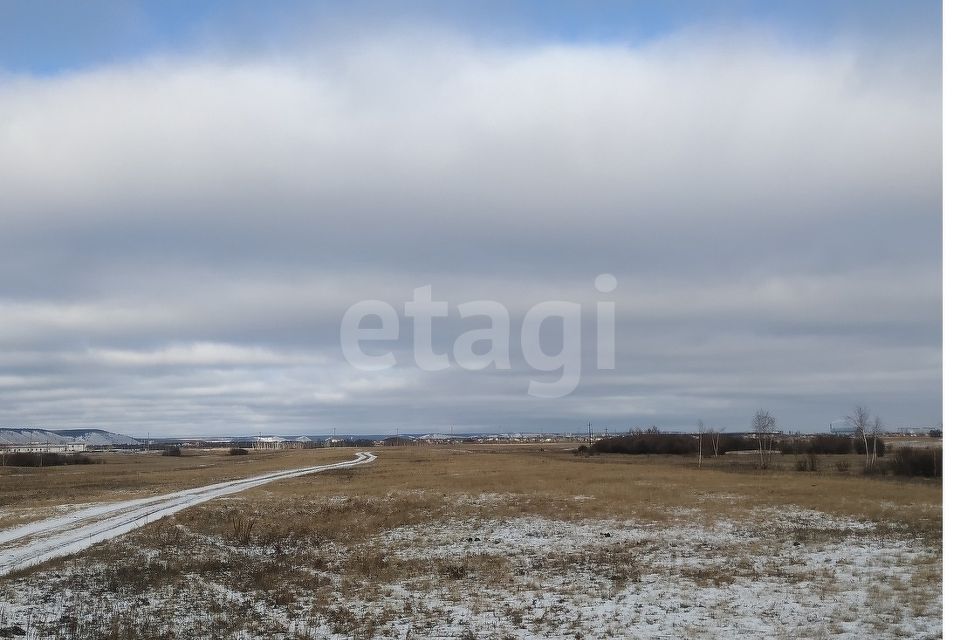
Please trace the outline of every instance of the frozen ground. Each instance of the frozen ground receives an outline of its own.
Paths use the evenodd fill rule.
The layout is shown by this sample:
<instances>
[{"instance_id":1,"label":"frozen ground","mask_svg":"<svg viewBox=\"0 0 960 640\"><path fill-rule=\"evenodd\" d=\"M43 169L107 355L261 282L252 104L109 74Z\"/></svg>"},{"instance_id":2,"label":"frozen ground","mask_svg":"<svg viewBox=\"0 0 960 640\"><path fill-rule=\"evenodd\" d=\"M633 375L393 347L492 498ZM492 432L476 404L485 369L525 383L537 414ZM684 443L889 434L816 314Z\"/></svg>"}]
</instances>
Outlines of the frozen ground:
<instances>
[{"instance_id":1,"label":"frozen ground","mask_svg":"<svg viewBox=\"0 0 960 640\"><path fill-rule=\"evenodd\" d=\"M915 540L876 534L873 523L835 518L809 509L755 510L746 521L755 525L720 520L709 526L697 525L695 514L686 514L687 525L608 521L559 522L536 517L493 521L471 521L393 530L379 541L400 559L453 560L497 555L508 559L522 578L515 589L490 586L476 595L492 605L479 612L490 628L504 628L503 611L510 611L511 633L518 636L649 637L701 636L782 637L892 637L939 637L940 629L939 581L916 580L917 570L939 562L939 555ZM398 584L391 596L403 600L412 590ZM436 607L444 604L443 590L428 594ZM461 611L463 620L476 619L475 611Z\"/></svg>"},{"instance_id":2,"label":"frozen ground","mask_svg":"<svg viewBox=\"0 0 960 640\"><path fill-rule=\"evenodd\" d=\"M192 522L170 523L148 535L145 530L114 542L109 555L92 553L0 586L0 631L14 627L37 639L56 628L65 637L96 637L104 628L128 637L339 638L370 637L415 638L643 638L704 637L779 638L933 638L941 636L941 545L913 536L908 530L791 507L750 509L735 519L710 517L694 508L657 522L592 519L570 521L538 516L463 519L448 517L387 529L369 540L294 542L285 548L239 544L224 537L191 531ZM514 500L511 495L449 496L451 509ZM330 503L342 505L349 499L333 497Z\"/></svg>"}]
</instances>

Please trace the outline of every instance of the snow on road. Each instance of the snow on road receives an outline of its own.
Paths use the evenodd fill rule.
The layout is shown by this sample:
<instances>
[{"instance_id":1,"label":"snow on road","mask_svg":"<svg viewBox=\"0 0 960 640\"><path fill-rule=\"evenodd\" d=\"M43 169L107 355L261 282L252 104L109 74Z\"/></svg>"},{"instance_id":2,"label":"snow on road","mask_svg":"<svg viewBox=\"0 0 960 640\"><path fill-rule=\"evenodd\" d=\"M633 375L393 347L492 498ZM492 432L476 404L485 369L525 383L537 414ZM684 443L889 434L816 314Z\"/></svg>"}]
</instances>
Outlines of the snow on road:
<instances>
[{"instance_id":1,"label":"snow on road","mask_svg":"<svg viewBox=\"0 0 960 640\"><path fill-rule=\"evenodd\" d=\"M217 498L276 481L325 471L352 467L373 462L377 457L370 452L361 452L352 460L336 463L269 473L244 479L219 483L158 496L105 504L81 509L68 514L0 531L0 576L53 558L75 553L95 544L112 538L189 507Z\"/></svg>"}]
</instances>

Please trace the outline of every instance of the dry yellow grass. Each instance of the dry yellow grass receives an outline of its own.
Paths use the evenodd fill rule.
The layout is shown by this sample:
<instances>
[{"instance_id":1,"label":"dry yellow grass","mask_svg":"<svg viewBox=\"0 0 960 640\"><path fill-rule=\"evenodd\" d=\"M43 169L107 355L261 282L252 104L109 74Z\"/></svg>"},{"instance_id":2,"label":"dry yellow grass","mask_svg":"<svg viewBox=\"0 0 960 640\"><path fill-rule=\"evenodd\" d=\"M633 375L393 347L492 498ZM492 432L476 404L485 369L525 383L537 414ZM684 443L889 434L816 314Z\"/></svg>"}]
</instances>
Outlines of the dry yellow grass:
<instances>
[{"instance_id":1,"label":"dry yellow grass","mask_svg":"<svg viewBox=\"0 0 960 640\"><path fill-rule=\"evenodd\" d=\"M674 518L679 509L694 508L714 516L734 516L752 508L791 505L838 515L899 524L937 534L941 525L942 488L938 482L869 477L851 474L795 472L787 469L751 470L745 460L707 460L700 470L692 459L680 457L619 455L579 457L562 448L477 446L473 447L393 448L377 450L378 463L361 471L299 478L270 485L250 492L248 500L339 495L381 497L388 494L417 492L448 497L452 495L515 494L516 499L497 509L544 514L561 518L602 517L612 516L651 519Z\"/></svg>"},{"instance_id":2,"label":"dry yellow grass","mask_svg":"<svg viewBox=\"0 0 960 640\"><path fill-rule=\"evenodd\" d=\"M193 634L244 633L254 637L429 637L442 629L446 637L509 637L513 635L588 637L678 633L692 637L765 628L765 636L796 637L798 620L804 622L803 637L856 636L862 628L879 637L936 635L940 616L941 485L833 472L796 472L785 458L777 469L759 472L742 456L706 460L702 470L689 457L577 456L566 447L480 446L380 448L376 464L280 481L195 507L75 556L0 581L0 597L14 598L28 581L73 617L79 605L61 600L59 592L83 593L89 630L74 637L156 638L179 637L185 616ZM165 476L165 490L245 473L352 457L354 450L273 453L240 461L226 456L114 461L98 485L95 467L81 469L88 496L138 490L130 475L140 463ZM759 598L772 602L760 617L750 611ZM40 626L47 631L59 629L55 620ZM664 621L677 618L679 627L663 627Z\"/></svg>"},{"instance_id":3,"label":"dry yellow grass","mask_svg":"<svg viewBox=\"0 0 960 640\"><path fill-rule=\"evenodd\" d=\"M320 496L346 492L355 496L382 496L388 492L421 491L455 494L510 493L521 496L508 508L560 517L626 516L661 519L677 509L696 508L717 516L753 507L790 504L835 514L908 525L939 533L942 490L938 482L865 477L856 474L792 472L788 456L777 470L753 471L749 458L729 456L705 460L704 469L696 469L695 461L683 457L610 455L587 457L573 456L567 447L477 445L470 447L409 447L377 449L378 463L360 473L346 472L287 480L250 493L249 501L265 496ZM107 501L154 495L262 473L349 458L355 451L348 448L281 451L258 451L246 456L229 456L225 450L188 451L181 457L165 457L158 454L94 454L100 464L45 468L0 468L0 527L35 518L57 505ZM590 498L571 503L573 495ZM857 463L857 457L836 456Z\"/></svg>"},{"instance_id":4,"label":"dry yellow grass","mask_svg":"<svg viewBox=\"0 0 960 640\"><path fill-rule=\"evenodd\" d=\"M71 465L41 468L0 467L0 528L43 517L58 505L104 502L157 495L218 482L243 478L272 471L313 465L350 457L353 453L335 449L321 449L278 451L253 451L244 456L229 456L227 450L184 450L183 456L162 456L159 452L99 453L89 454L96 464L86 465Z\"/></svg>"}]
</instances>

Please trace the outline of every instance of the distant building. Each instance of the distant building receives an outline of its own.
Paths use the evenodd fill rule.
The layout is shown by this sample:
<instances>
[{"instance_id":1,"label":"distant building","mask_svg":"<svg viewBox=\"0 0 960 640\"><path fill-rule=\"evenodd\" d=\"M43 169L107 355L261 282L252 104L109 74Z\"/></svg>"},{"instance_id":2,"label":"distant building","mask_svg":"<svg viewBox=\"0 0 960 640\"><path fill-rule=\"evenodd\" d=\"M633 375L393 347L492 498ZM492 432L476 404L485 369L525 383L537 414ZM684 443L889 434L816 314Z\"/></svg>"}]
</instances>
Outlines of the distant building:
<instances>
[{"instance_id":1,"label":"distant building","mask_svg":"<svg viewBox=\"0 0 960 640\"><path fill-rule=\"evenodd\" d=\"M260 450L302 449L306 447L308 442L313 442L308 439L289 439L278 436L258 436L253 439L253 448Z\"/></svg>"},{"instance_id":2,"label":"distant building","mask_svg":"<svg viewBox=\"0 0 960 640\"><path fill-rule=\"evenodd\" d=\"M831 422L829 426L829 430L831 434L840 435L856 435L857 431L856 428L845 419L843 420L836 420Z\"/></svg>"},{"instance_id":3,"label":"distant building","mask_svg":"<svg viewBox=\"0 0 960 640\"><path fill-rule=\"evenodd\" d=\"M73 453L86 451L88 447L85 443L30 443L10 445L0 444L0 453Z\"/></svg>"},{"instance_id":4,"label":"distant building","mask_svg":"<svg viewBox=\"0 0 960 640\"><path fill-rule=\"evenodd\" d=\"M905 426L897 429L896 433L903 435L914 436L924 436L929 435L932 433L939 433L942 438L942 431L940 427L932 426Z\"/></svg>"}]
</instances>

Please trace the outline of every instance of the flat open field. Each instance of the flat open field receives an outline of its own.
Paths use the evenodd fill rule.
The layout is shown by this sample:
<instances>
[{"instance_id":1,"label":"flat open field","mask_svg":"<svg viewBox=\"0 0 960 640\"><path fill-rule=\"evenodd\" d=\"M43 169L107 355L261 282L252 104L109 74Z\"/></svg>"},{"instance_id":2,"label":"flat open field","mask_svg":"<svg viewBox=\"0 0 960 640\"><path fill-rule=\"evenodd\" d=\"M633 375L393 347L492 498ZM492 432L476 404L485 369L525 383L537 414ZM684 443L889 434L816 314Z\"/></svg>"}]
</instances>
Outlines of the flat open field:
<instances>
[{"instance_id":1,"label":"flat open field","mask_svg":"<svg viewBox=\"0 0 960 640\"><path fill-rule=\"evenodd\" d=\"M23 630L30 637L93 638L263 637L287 638L368 637L422 638L623 637L939 637L941 633L941 489L939 483L867 477L852 472L793 472L785 459L779 469L756 472L747 456L724 456L698 469L691 458L631 456L576 456L562 448L477 446L442 448L379 448L373 465L280 481L199 505L82 552L0 580L0 634ZM0 499L9 520L28 520L31 501L50 511L59 502L86 503L167 491L282 468L291 468L351 458L353 450L314 450L231 457L215 453L181 458L115 456L103 465L10 472L0 475Z\"/></svg>"},{"instance_id":2,"label":"flat open field","mask_svg":"<svg viewBox=\"0 0 960 640\"><path fill-rule=\"evenodd\" d=\"M142 498L213 483L244 478L268 472L302 467L345 459L353 455L337 449L321 449L278 451L256 451L244 456L230 456L226 449L199 451L186 449L182 456L162 456L160 452L92 453L87 455L97 464L89 465L69 465L46 468L0 467L0 529L54 515L66 506Z\"/></svg>"}]
</instances>

